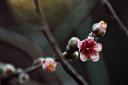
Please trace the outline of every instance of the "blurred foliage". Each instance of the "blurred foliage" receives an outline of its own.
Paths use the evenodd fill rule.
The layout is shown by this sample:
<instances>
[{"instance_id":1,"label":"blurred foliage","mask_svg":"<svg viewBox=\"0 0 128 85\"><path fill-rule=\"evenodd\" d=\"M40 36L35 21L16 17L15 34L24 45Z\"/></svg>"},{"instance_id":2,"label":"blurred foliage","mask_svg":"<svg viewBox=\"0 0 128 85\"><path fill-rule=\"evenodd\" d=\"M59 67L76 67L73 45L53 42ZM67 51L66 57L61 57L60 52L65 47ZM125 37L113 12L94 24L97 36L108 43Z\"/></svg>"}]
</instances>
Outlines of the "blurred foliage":
<instances>
[{"instance_id":1,"label":"blurred foliage","mask_svg":"<svg viewBox=\"0 0 128 85\"><path fill-rule=\"evenodd\" d=\"M41 8L44 12L44 14L48 23L51 27L54 27L55 26L63 20L65 15L69 14L68 13L71 9L72 5L71 0L38 0L41 2L39 2L41 6ZM35 12L34 0L7 0L8 6L9 4L10 9L12 12L16 17L18 19L22 20L24 23L25 21L30 23L33 24L39 25L40 21L39 23L39 18Z\"/></svg>"}]
</instances>

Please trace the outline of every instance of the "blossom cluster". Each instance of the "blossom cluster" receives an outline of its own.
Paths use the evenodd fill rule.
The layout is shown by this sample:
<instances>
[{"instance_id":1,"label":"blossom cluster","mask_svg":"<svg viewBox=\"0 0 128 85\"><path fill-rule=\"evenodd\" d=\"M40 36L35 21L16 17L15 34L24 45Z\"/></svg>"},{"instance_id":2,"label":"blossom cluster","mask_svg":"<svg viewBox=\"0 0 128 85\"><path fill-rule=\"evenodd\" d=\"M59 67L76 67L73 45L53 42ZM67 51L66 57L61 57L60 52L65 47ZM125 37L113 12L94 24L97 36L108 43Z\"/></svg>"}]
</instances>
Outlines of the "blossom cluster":
<instances>
[{"instance_id":1,"label":"blossom cluster","mask_svg":"<svg viewBox=\"0 0 128 85\"><path fill-rule=\"evenodd\" d=\"M36 62L35 60L35 64L41 64L43 69L48 72L52 72L55 71L57 63L55 60L55 59L49 57L45 58L41 58L43 57L39 58Z\"/></svg>"},{"instance_id":2,"label":"blossom cluster","mask_svg":"<svg viewBox=\"0 0 128 85\"><path fill-rule=\"evenodd\" d=\"M83 40L80 40L80 39L76 37L72 37L68 42L66 49L66 51L62 54L64 58L68 60L68 61L72 61L72 60L80 58L80 60L84 62L88 60L93 60L91 61L97 62L99 59L100 53L102 50L102 44L98 42L97 43L97 39L105 35L107 27L107 23L103 21L99 21L101 22L96 23L92 26L92 30L90 34ZM16 69L13 65L9 64L6 64L0 63L0 78L3 77L7 77L17 73L19 74L18 79L20 83L23 83L29 80L29 76L25 71L18 69ZM39 58L35 61L34 66L39 65L41 65L42 69L48 72L54 72L56 70L57 62L59 60L57 60L53 58L48 57L44 58L43 57ZM30 70L31 72L31 67ZM33 68L32 70L34 70Z\"/></svg>"},{"instance_id":3,"label":"blossom cluster","mask_svg":"<svg viewBox=\"0 0 128 85\"><path fill-rule=\"evenodd\" d=\"M83 40L80 40L80 39L76 37L72 37L68 42L66 49L66 52L63 53L64 57L69 60L76 59L79 57L81 61L91 60L95 62L97 62L99 60L99 56L102 49L102 44L97 42L96 39L102 37L106 32L107 27L107 23L103 21L99 21L101 22L96 23L92 26L92 30L88 37ZM46 58L39 58L36 63L42 64L42 68L48 72L54 72L56 68L57 62L56 63L55 59L48 57Z\"/></svg>"},{"instance_id":4,"label":"blossom cluster","mask_svg":"<svg viewBox=\"0 0 128 85\"><path fill-rule=\"evenodd\" d=\"M89 60L88 59L93 61L96 62L99 60L99 53L101 52L102 48L102 44L97 42L96 39L103 36L106 32L107 27L107 23L103 21L98 22L100 23L95 23L92 27L92 31L87 38L81 41L76 37L72 37L69 41L67 46L69 50L70 49L73 49L77 47L79 51L80 55L80 59L83 61Z\"/></svg>"}]
</instances>

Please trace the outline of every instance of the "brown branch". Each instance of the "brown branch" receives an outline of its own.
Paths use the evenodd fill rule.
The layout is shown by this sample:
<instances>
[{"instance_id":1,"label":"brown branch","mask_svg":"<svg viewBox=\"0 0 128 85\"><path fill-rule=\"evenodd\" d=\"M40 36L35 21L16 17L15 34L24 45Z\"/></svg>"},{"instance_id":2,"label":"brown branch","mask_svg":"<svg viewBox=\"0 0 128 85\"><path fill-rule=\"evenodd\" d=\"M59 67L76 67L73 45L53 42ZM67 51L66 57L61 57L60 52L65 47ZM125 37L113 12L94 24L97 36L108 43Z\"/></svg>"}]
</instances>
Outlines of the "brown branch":
<instances>
[{"instance_id":1,"label":"brown branch","mask_svg":"<svg viewBox=\"0 0 128 85\"><path fill-rule=\"evenodd\" d=\"M110 2L107 0L102 0L102 1L109 9L115 19L122 29L121 29L126 35L128 38L128 29L127 28L120 19L116 13Z\"/></svg>"},{"instance_id":2,"label":"brown branch","mask_svg":"<svg viewBox=\"0 0 128 85\"><path fill-rule=\"evenodd\" d=\"M79 75L72 67L64 58L60 49L54 37L53 37L48 25L44 17L44 15L41 11L39 4L39 1L38 0L34 0L34 3L36 8L36 12L39 16L41 21L42 26L41 30L42 32L45 36L52 47L56 55L60 61L61 64L63 68L79 85L88 85L86 81L82 78L83 77Z\"/></svg>"}]
</instances>

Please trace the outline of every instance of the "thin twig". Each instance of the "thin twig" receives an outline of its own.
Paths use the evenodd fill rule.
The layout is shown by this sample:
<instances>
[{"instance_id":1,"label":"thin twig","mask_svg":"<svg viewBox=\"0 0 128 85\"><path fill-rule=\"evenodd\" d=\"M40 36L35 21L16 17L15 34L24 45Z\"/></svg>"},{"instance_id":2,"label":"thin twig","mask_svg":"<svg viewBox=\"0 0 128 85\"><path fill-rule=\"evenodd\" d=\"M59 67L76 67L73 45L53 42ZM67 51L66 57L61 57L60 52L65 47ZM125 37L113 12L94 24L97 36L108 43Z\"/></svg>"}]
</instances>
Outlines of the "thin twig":
<instances>
[{"instance_id":1,"label":"thin twig","mask_svg":"<svg viewBox=\"0 0 128 85\"><path fill-rule=\"evenodd\" d=\"M127 28L120 19L116 13L110 2L107 0L102 0L103 3L106 4L106 5L109 9L115 19L118 23L122 29L121 29L126 35L128 38L128 29Z\"/></svg>"},{"instance_id":2,"label":"thin twig","mask_svg":"<svg viewBox=\"0 0 128 85\"><path fill-rule=\"evenodd\" d=\"M25 69L22 69L19 73L18 71L15 73L9 76L5 77L1 77L0 79L11 79L11 78L19 76L21 73L25 73L29 74L38 70L43 69L42 64L38 64L34 63L35 64ZM64 52L61 54L63 55L65 59L67 59L68 62L72 62L74 60L78 58L75 58L79 56L75 55L72 55L72 53ZM60 59L57 58L53 59L57 62L60 62ZM72 58L69 58L70 57Z\"/></svg>"},{"instance_id":3,"label":"thin twig","mask_svg":"<svg viewBox=\"0 0 128 85\"><path fill-rule=\"evenodd\" d=\"M36 6L36 11L40 18L42 26L41 30L42 32L45 36L52 47L56 55L60 61L61 64L63 68L79 85L88 85L86 81L82 78L83 77L79 75L75 70L75 69L72 68L72 67L64 58L58 44L57 43L54 37L53 37L48 25L45 18L44 17L43 11L42 13L39 5L39 1L38 0L34 0L35 8Z\"/></svg>"}]
</instances>

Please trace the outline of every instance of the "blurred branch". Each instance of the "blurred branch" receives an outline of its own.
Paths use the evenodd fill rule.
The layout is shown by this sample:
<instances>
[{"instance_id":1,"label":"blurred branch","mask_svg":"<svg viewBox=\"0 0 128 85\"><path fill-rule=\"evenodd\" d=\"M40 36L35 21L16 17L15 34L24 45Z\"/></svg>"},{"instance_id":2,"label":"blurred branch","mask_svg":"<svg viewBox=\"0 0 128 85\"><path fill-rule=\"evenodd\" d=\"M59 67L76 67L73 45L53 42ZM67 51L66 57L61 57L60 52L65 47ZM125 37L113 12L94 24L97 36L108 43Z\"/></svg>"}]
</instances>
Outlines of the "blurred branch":
<instances>
[{"instance_id":1,"label":"blurred branch","mask_svg":"<svg viewBox=\"0 0 128 85\"><path fill-rule=\"evenodd\" d=\"M41 11L39 4L39 1L38 0L34 0L34 2L36 9L35 9L40 18L42 26L41 30L42 32L45 36L52 47L55 53L60 61L61 64L63 68L79 85L88 85L86 81L82 78L83 77L79 75L72 67L64 58L62 55L61 51L58 44L57 43L54 37L53 37L48 25L44 17L44 15Z\"/></svg>"},{"instance_id":2,"label":"blurred branch","mask_svg":"<svg viewBox=\"0 0 128 85\"><path fill-rule=\"evenodd\" d=\"M121 29L126 35L128 38L128 29L127 28L120 19L116 13L110 2L107 0L101 0L109 9L115 19L118 23L122 29Z\"/></svg>"},{"instance_id":3,"label":"blurred branch","mask_svg":"<svg viewBox=\"0 0 128 85\"><path fill-rule=\"evenodd\" d=\"M21 68L17 69L17 71L16 72L11 74L12 75L6 76L2 76L1 75L0 80L3 79L7 79L5 80L9 79L8 80L13 78L14 77L18 77L20 74L25 73L29 74L41 69L43 69L42 65L44 64L38 62L37 63L35 59L34 65L31 66L25 69L19 69ZM78 54L79 55L75 54L68 52L63 52L62 55L63 55L66 60L67 58L67 61L71 62L72 61L78 58L75 58L79 56L80 55ZM56 63L57 61L59 64L60 60L61 59L56 58L54 59ZM0 65L4 65L4 63L0 63ZM9 65L13 66L10 64L9 64ZM42 56L41 58L43 58ZM6 63L5 65L7 65ZM78 51L77 50L77 52L78 52ZM74 51L74 53L75 53L75 52ZM15 67L14 66L14 68L15 68ZM21 71L18 71L19 70Z\"/></svg>"}]
</instances>

